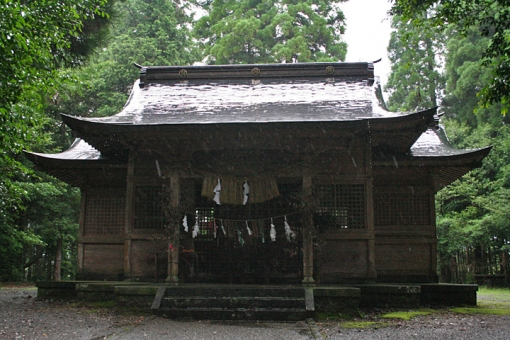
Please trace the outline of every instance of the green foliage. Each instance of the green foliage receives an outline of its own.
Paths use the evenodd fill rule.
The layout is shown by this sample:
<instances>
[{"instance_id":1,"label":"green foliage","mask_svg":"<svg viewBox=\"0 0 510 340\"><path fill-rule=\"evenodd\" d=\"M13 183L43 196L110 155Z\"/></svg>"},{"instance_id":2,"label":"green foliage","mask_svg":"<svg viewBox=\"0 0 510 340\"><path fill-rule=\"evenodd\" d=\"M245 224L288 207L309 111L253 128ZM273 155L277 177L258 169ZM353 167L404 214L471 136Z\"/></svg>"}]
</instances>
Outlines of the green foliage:
<instances>
[{"instance_id":1,"label":"green foliage","mask_svg":"<svg viewBox=\"0 0 510 340\"><path fill-rule=\"evenodd\" d=\"M388 48L388 52L391 63L391 73L385 88L390 94L387 104L390 111L411 111L429 108L437 106L444 86L444 79L440 71L441 66L438 61L438 57L443 51L444 47L443 34L432 27L424 25L418 28L413 22L405 21L399 16L393 16L392 21L392 32Z\"/></svg>"},{"instance_id":2,"label":"green foliage","mask_svg":"<svg viewBox=\"0 0 510 340\"><path fill-rule=\"evenodd\" d=\"M73 276L74 266L69 265L69 261L75 261L72 257L72 249L75 245L78 223L79 190L71 188L57 180L47 177L43 180L35 176L30 178L7 181L11 190L7 197L15 198L0 218L0 256L2 260L2 266L0 266L0 281L22 281L25 277L25 264L30 262L32 258L38 260L45 257L47 261L52 262L57 238L62 236L64 248L64 266L69 275ZM47 278L47 272L41 268L40 278Z\"/></svg>"},{"instance_id":3,"label":"green foliage","mask_svg":"<svg viewBox=\"0 0 510 340\"><path fill-rule=\"evenodd\" d=\"M116 14L109 38L109 43L100 50L84 65L80 68L67 69L60 72L61 77L54 90L54 94L48 109L50 116L58 118L59 113L81 116L92 116L96 117L109 116L119 112L127 100L131 87L139 72L134 63L150 66L159 65L184 65L193 63L197 58L193 43L189 38L190 33L187 27L191 22L191 17L186 14L185 8L177 6L174 2L165 0L126 0L116 4L114 9Z\"/></svg>"},{"instance_id":4,"label":"green foliage","mask_svg":"<svg viewBox=\"0 0 510 340\"><path fill-rule=\"evenodd\" d=\"M446 27L435 22L445 8L459 1L454 1L431 10L432 1L397 1L393 9L404 16L393 16L394 31L389 45L390 58L393 64L387 87L391 96L389 102L391 109L415 110L432 106L444 93L441 110L445 113L442 119L452 144L459 148L478 148L493 144L493 149L480 168L474 170L442 190L436 195L438 251L439 269L441 280L462 283L473 282L475 273L489 274L504 273L508 268L510 226L509 222L510 196L510 166L507 158L510 153L510 130L506 124L509 118L501 116L500 112L504 109L504 103L480 106L477 96L481 89L489 87L494 79L494 68L486 63L488 46L492 44L492 39L483 32L486 26L482 25L478 27L451 25ZM444 60L444 75L440 75L440 60ZM401 7L407 4L414 4L408 8Z\"/></svg>"},{"instance_id":5,"label":"green foliage","mask_svg":"<svg viewBox=\"0 0 510 340\"><path fill-rule=\"evenodd\" d=\"M19 216L17 223L19 229L26 233L34 236L34 243L25 243L24 251L25 257L24 263L28 262L28 256L37 256L41 253L43 260L52 261L56 251L57 239L62 239L62 278L73 278L76 270L76 242L78 234L78 227L80 194L78 189L71 187L55 179L45 178L43 181L19 183L29 193L24 202L25 208ZM46 272L36 265L33 270L31 280L48 279Z\"/></svg>"},{"instance_id":6,"label":"green foliage","mask_svg":"<svg viewBox=\"0 0 510 340\"><path fill-rule=\"evenodd\" d=\"M341 36L345 29L345 18L338 5L341 1L334 2L321 0L298 1L288 0L215 0L199 4L208 14L199 19L194 28L194 32L203 47L204 55L209 63L216 64L292 62L295 57L301 62L312 61L335 61L344 60L346 52L346 44L342 41Z\"/></svg>"},{"instance_id":7,"label":"green foliage","mask_svg":"<svg viewBox=\"0 0 510 340\"><path fill-rule=\"evenodd\" d=\"M130 88L140 72L133 66L134 62L146 65L166 65L189 64L196 60L193 43L189 38L189 27L191 20L184 8L168 0L81 1L46 1L22 3L6 1L7 7L0 10L12 19L2 18L0 30L12 31L13 36L2 41L2 53L8 56L6 63L0 59L1 84L0 97L0 140L3 152L0 156L0 259L0 280L52 279L52 265L58 247L62 246L62 278L73 278L76 267L76 243L78 223L79 192L48 176L31 171L31 165L20 155L23 149L45 152L59 152L71 143L71 136L60 120L60 113L84 116L106 116L118 113L127 100ZM111 13L112 26L110 32L103 29L110 17L104 13ZM16 53L11 57L7 52L14 48ZM28 39L32 44L22 45Z\"/></svg>"},{"instance_id":8,"label":"green foliage","mask_svg":"<svg viewBox=\"0 0 510 340\"><path fill-rule=\"evenodd\" d=\"M479 124L488 123L494 126L498 126L502 123L508 123L510 118L501 115L502 104L495 104L489 107L477 107L479 99L477 97L478 91L491 81L493 76L492 70L488 67L483 67L483 54L490 42L488 38L482 36L479 31L475 29L471 29L464 35L456 31L453 27L449 27L448 32L447 52L445 67L447 79L446 95L443 101L446 116L464 122L470 126L475 127Z\"/></svg>"},{"instance_id":9,"label":"green foliage","mask_svg":"<svg viewBox=\"0 0 510 340\"><path fill-rule=\"evenodd\" d=\"M395 0L392 9L392 13L400 15L419 24L427 23L439 27L444 27L453 23L465 35L469 35L472 28L480 31L481 35L489 40L483 50L483 57L481 65L491 73L487 83L477 90L480 101L478 105L484 109L495 103L502 103L500 111L505 115L510 105L510 10L507 0ZM420 14L427 13L432 13L431 17L425 18Z\"/></svg>"},{"instance_id":10,"label":"green foliage","mask_svg":"<svg viewBox=\"0 0 510 340\"><path fill-rule=\"evenodd\" d=\"M59 79L58 68L83 63L90 51L100 43L113 1L97 0L58 0L26 1L2 0L0 8L0 96L0 186L0 280L22 280L25 276L24 266L28 260L26 248L43 247L49 243L39 231L29 226L34 226L33 222L27 222L22 218L31 208L31 197L37 185L42 184L21 154L22 149L45 151L53 151L56 146L52 139L56 127L53 120L45 115L48 92ZM49 217L40 228L58 225L58 215ZM61 194L51 192L43 198L48 206L53 198ZM61 212L72 211L67 203L57 209Z\"/></svg>"},{"instance_id":11,"label":"green foliage","mask_svg":"<svg viewBox=\"0 0 510 340\"><path fill-rule=\"evenodd\" d=\"M496 254L506 251L508 246L510 231L509 219L510 215L510 166L507 156L510 152L510 129L506 125L496 128L487 123L478 125L475 130L466 124L451 120L444 120L445 124L453 142L459 147L466 148L474 148L492 144L493 148L489 156L485 159L481 168L476 169L439 192L436 197L438 213L437 225L438 239L438 250L441 267L449 266L453 258L469 249L480 251L484 249L491 249ZM472 255L472 261L478 261L478 255ZM499 271L499 265L495 265L495 272ZM482 265L474 262L468 265Z\"/></svg>"},{"instance_id":12,"label":"green foliage","mask_svg":"<svg viewBox=\"0 0 510 340\"><path fill-rule=\"evenodd\" d=\"M43 90L48 87L55 75L54 70L61 65L79 62L89 48L87 42L91 40L92 31L83 31L85 23L96 30L100 29L104 20L99 23L97 18L105 17L104 7L107 2L102 0L84 1L57 0L32 1L24 2L9 0L3 0L0 9L0 53L2 57L0 61L0 125L3 129L0 134L4 135L10 131L5 131L5 126L21 122L10 117L11 107L19 101L24 91L36 87Z\"/></svg>"}]
</instances>

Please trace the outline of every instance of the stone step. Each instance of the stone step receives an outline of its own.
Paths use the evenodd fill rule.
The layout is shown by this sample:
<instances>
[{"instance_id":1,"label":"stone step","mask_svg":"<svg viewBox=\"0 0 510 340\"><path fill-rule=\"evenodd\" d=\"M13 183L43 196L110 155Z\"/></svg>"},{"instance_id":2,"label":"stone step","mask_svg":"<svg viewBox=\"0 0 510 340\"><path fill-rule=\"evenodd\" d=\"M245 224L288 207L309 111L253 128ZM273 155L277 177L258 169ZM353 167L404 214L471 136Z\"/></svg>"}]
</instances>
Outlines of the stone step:
<instances>
[{"instance_id":1,"label":"stone step","mask_svg":"<svg viewBox=\"0 0 510 340\"><path fill-rule=\"evenodd\" d=\"M295 297L266 297L238 296L220 297L200 296L178 297L167 297L169 296L163 298L161 308L235 308L233 309L242 308L305 308L305 301L304 297L297 298Z\"/></svg>"},{"instance_id":2,"label":"stone step","mask_svg":"<svg viewBox=\"0 0 510 340\"><path fill-rule=\"evenodd\" d=\"M165 294L165 296L184 297L191 296L214 297L289 297L304 298L304 288L278 287L227 287L229 286L221 287L213 286L209 288L199 287L180 287L167 287Z\"/></svg>"},{"instance_id":3,"label":"stone step","mask_svg":"<svg viewBox=\"0 0 510 340\"><path fill-rule=\"evenodd\" d=\"M304 320L307 316L304 308L300 309L296 308L249 308L251 309L243 308L232 309L228 308L224 309L220 308L189 308L185 309L177 308L161 308L152 312L165 317L178 319L183 318L201 320L205 319L214 320L268 320L291 321L297 321Z\"/></svg>"}]
</instances>

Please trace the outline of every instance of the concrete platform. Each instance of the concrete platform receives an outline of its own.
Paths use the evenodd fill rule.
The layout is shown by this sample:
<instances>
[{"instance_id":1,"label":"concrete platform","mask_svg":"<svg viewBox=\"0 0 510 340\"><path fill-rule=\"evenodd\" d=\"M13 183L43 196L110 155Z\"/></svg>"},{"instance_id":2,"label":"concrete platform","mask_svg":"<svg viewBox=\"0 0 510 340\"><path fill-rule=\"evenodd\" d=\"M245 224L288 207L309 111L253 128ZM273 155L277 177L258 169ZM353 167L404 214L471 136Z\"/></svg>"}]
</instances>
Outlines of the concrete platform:
<instances>
[{"instance_id":1,"label":"concrete platform","mask_svg":"<svg viewBox=\"0 0 510 340\"><path fill-rule=\"evenodd\" d=\"M420 304L428 306L477 306L477 297L478 285L474 284L421 284L421 292Z\"/></svg>"},{"instance_id":2,"label":"concrete platform","mask_svg":"<svg viewBox=\"0 0 510 340\"><path fill-rule=\"evenodd\" d=\"M360 308L417 308L420 306L421 286L414 284L407 285L403 284L371 284L367 285L354 285L361 290Z\"/></svg>"},{"instance_id":3,"label":"concrete platform","mask_svg":"<svg viewBox=\"0 0 510 340\"><path fill-rule=\"evenodd\" d=\"M476 297L477 285L429 284L409 284L323 285L312 286L290 285L243 285L221 284L187 284L171 285L151 283L119 281L66 281L64 282L39 282L38 287L38 298L75 299L89 301L113 300L122 305L133 307L171 317L185 317L197 319L253 319L298 320L314 316L316 312L346 312L362 308L417 308L421 306L445 306L476 305Z\"/></svg>"}]
</instances>

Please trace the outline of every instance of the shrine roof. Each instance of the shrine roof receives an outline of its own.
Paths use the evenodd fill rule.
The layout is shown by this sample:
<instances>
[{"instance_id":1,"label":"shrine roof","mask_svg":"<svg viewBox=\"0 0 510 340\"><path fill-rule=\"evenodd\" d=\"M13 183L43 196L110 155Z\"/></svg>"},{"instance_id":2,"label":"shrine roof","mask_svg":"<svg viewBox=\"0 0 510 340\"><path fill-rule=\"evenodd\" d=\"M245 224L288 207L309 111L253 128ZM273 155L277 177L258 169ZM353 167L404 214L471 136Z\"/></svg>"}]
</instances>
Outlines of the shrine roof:
<instances>
[{"instance_id":1,"label":"shrine roof","mask_svg":"<svg viewBox=\"0 0 510 340\"><path fill-rule=\"evenodd\" d=\"M101 156L101 153L83 140L79 138L77 138L68 149L60 153L49 154L30 152L24 152L33 162L38 158L49 158L57 160L100 160L105 158Z\"/></svg>"},{"instance_id":2,"label":"shrine roof","mask_svg":"<svg viewBox=\"0 0 510 340\"><path fill-rule=\"evenodd\" d=\"M74 121L75 125L82 121L102 124L125 125L162 125L244 123L311 122L350 121L401 116L402 114L389 112L382 108L372 85L374 81L373 63L301 63L294 64L238 65L171 67L142 67L140 79L135 84L129 100L121 112L111 117L89 118L63 117L66 122Z\"/></svg>"},{"instance_id":3,"label":"shrine roof","mask_svg":"<svg viewBox=\"0 0 510 340\"><path fill-rule=\"evenodd\" d=\"M103 168L109 173L114 173L125 172L126 165L124 160L115 159L113 160L103 156L100 152L78 137L69 148L61 153L47 154L25 151L25 156L34 163L39 170L42 170L55 177L69 184L76 186L81 186L86 183L88 176L88 172L92 169L96 170Z\"/></svg>"},{"instance_id":4,"label":"shrine roof","mask_svg":"<svg viewBox=\"0 0 510 340\"><path fill-rule=\"evenodd\" d=\"M451 157L449 158L469 154L482 154L485 156L490 151L491 147L488 147L476 149L457 149L452 146L449 141L444 130L443 126L439 125L438 126L430 127L423 133L421 135L411 148L409 155L414 158L424 158Z\"/></svg>"},{"instance_id":5,"label":"shrine roof","mask_svg":"<svg viewBox=\"0 0 510 340\"><path fill-rule=\"evenodd\" d=\"M423 160L428 159L432 160L436 158L454 158L458 156L482 156L480 160L490 151L491 147L487 147L475 149L457 149L452 146L448 140L442 126L430 126L419 138L412 146L408 155L407 159ZM70 148L60 153L52 154L35 153L31 152L24 152L28 157L37 164L44 160L55 160L98 161L106 161L109 159L102 156L101 153L82 139L77 138Z\"/></svg>"}]
</instances>

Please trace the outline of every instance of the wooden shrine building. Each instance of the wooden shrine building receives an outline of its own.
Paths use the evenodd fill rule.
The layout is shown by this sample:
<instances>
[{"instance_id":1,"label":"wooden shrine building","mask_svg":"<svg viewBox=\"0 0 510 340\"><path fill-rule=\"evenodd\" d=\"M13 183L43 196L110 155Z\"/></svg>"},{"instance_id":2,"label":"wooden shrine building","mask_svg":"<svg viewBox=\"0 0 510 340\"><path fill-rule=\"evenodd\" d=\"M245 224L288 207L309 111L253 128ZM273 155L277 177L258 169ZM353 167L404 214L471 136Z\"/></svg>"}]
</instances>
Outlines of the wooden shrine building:
<instances>
[{"instance_id":1,"label":"wooden shrine building","mask_svg":"<svg viewBox=\"0 0 510 340\"><path fill-rule=\"evenodd\" d=\"M436 282L436 236L434 196L437 191L479 165L491 149L459 150L450 146L438 121L435 108L411 113L387 112L374 84L373 63L299 63L295 64L162 67L143 67L127 104L119 114L102 118L85 118L63 115L62 119L76 133L77 139L69 149L59 154L27 153L28 158L44 171L80 189L82 193L78 256L79 279L98 279L165 280L175 282L264 283Z\"/></svg>"}]
</instances>

